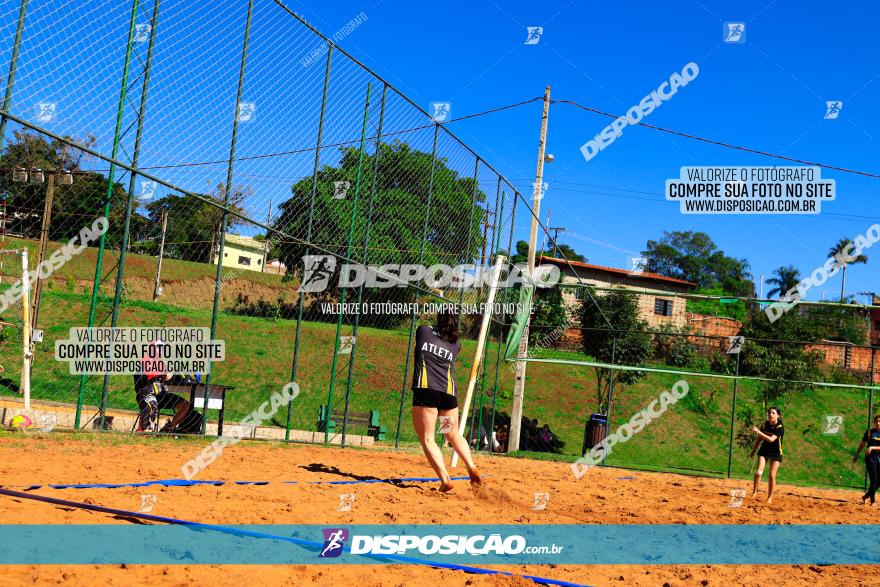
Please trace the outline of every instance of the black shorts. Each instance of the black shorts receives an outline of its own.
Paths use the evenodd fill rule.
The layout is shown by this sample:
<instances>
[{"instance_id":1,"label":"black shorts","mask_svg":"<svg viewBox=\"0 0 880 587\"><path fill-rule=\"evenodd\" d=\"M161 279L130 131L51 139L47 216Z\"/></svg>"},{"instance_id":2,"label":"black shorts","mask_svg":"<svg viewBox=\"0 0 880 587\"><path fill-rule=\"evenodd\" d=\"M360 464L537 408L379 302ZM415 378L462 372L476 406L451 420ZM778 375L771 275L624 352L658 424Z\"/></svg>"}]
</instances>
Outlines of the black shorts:
<instances>
[{"instance_id":1,"label":"black shorts","mask_svg":"<svg viewBox=\"0 0 880 587\"><path fill-rule=\"evenodd\" d=\"M436 390L419 388L414 388L413 393L412 406L435 408L439 410L452 410L457 408L458 404L456 396Z\"/></svg>"},{"instance_id":2,"label":"black shorts","mask_svg":"<svg viewBox=\"0 0 880 587\"><path fill-rule=\"evenodd\" d=\"M783 459L782 455L768 455L760 454L760 452L758 456L764 457L765 458L767 462L771 462L775 461L781 463L782 463Z\"/></svg>"}]
</instances>

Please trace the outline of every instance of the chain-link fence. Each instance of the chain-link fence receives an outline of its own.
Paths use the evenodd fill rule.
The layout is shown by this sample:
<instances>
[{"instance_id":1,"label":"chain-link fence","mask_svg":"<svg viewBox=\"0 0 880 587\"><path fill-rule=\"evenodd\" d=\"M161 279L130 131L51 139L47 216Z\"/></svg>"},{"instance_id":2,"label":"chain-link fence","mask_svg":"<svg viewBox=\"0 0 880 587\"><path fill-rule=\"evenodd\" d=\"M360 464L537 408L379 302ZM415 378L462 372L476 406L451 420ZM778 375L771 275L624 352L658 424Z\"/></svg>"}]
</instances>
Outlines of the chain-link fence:
<instances>
[{"instance_id":1,"label":"chain-link fence","mask_svg":"<svg viewBox=\"0 0 880 587\"><path fill-rule=\"evenodd\" d=\"M0 248L17 253L0 255L4 309L0 334L3 406L21 394L23 357L32 348L30 394L36 406L56 414L59 426L133 430L138 407L131 376L78 376L55 357L55 344L77 326L205 327L226 343L226 360L214 364L198 393L219 395L225 419L237 422L292 380L302 389L296 400L253 433L256 437L345 444L415 444L408 413L415 328L434 319L428 304L454 302L475 309L466 316L456 379L463 390L472 364L487 287L459 288L435 279L395 280L385 287L346 265L487 268L499 253L525 262L519 245L536 219L528 198L446 128L449 104L417 105L276 0L224 1L208 8L179 0L86 3L72 11L64 1L7 2L0 17L0 63L7 63L0 131ZM529 362L519 444L509 438L516 366L502 357L512 309L494 315L470 415L468 438L475 448L494 452L523 451L571 460L583 454L597 429L614 430L682 377L691 390L675 409L608 455L608 464L745 476L748 470L748 427L762 422L764 407L779 404L789 431L782 480L858 486L861 472L842 465L863 431L877 381L870 318L844 306L795 310L770 327L757 302L665 291L632 294L619 271L607 280L583 278L569 262L541 260L560 266L567 286L537 291L527 356L549 362ZM22 250L27 251L34 276L26 312L14 287L22 278ZM352 14L333 38L356 33L366 15ZM219 431L220 415L202 402L208 433ZM516 288L501 288L495 301L505 306L519 300ZM540 224L539 242L556 245L547 227ZM733 353L731 336L745 336Z\"/></svg>"},{"instance_id":2,"label":"chain-link fence","mask_svg":"<svg viewBox=\"0 0 880 587\"><path fill-rule=\"evenodd\" d=\"M225 389L224 416L238 421L291 380L302 390L288 412L278 412L264 433L295 440L356 444L414 441L406 405L410 388L413 334L417 325L434 319L426 304L452 302L478 306L489 288L465 290L419 280L382 288L371 282L345 285L346 265L488 266L500 249L512 247L515 204L527 207L513 186L441 124L448 120L448 107L439 103L430 115L277 1L225 2L208 9L177 0L85 5L70 13L61 2L25 2L5 9L3 60L10 63L3 120L5 143L0 165L3 249L28 249L33 270L60 252L57 267L36 276L33 316L32 398L44 406L55 404L63 426L134 429L136 404L131 376L77 376L54 357L54 344L77 326L201 326L226 343L226 361L216 363L201 387ZM2 347L7 393L14 397L21 377L21 312L10 306ZM464 317L466 333L458 382L466 379L480 314ZM341 34L352 34L366 16L353 14ZM7 257L3 282L21 275ZM82 234L106 217L107 228ZM216 414L211 414L206 427L215 431Z\"/></svg>"},{"instance_id":3,"label":"chain-link fence","mask_svg":"<svg viewBox=\"0 0 880 587\"><path fill-rule=\"evenodd\" d=\"M756 441L752 426L762 426L770 406L778 408L785 424L783 451L786 459L779 478L785 482L862 487L865 470L850 462L867 428L873 427L874 389L880 381L877 365L878 348L871 345L876 308L831 304L798 307L772 323L765 311L770 302L681 295L681 313L673 312L658 302L675 299L669 292L596 286L562 304L568 314L557 326L534 327L529 366L529 413L541 416L538 424L548 424L555 444L534 443L539 451L581 456L624 425L624 439L605 455L605 464L652 470L662 470L745 478L754 473L754 460L748 456ZM682 379L690 391L672 407L642 425L648 415L660 410L652 403ZM554 381L555 390L542 389L542 381ZM639 433L630 433L639 413Z\"/></svg>"}]
</instances>

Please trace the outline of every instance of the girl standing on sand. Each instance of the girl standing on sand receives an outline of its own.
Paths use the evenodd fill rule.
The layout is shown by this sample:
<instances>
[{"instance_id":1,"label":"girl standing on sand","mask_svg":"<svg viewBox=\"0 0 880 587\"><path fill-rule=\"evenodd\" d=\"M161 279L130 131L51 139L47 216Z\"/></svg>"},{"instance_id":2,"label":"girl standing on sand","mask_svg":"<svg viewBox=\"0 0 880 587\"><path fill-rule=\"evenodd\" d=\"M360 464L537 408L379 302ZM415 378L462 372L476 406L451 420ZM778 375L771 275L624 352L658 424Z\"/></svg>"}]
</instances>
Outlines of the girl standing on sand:
<instances>
[{"instance_id":1,"label":"girl standing on sand","mask_svg":"<svg viewBox=\"0 0 880 587\"><path fill-rule=\"evenodd\" d=\"M753 458L756 450L758 451L758 463L757 470L754 476L753 491L753 498L757 493L759 484L766 463L770 461L770 471L767 503L772 503L776 482L776 476L778 469L782 462L782 441L784 430L780 410L776 407L772 407L767 411L768 418L760 429L754 426L752 430L757 436L755 444L750 454L750 458Z\"/></svg>"},{"instance_id":2,"label":"girl standing on sand","mask_svg":"<svg viewBox=\"0 0 880 587\"><path fill-rule=\"evenodd\" d=\"M438 313L436 327L420 326L416 333L413 379L412 421L427 460L441 480L439 491L444 492L452 491L453 485L445 466L442 453L435 441L435 427L439 416L441 424L441 431L453 449L466 465L472 485L481 485L481 478L472 459L468 443L458 431L458 406L456 392L454 364L460 350L458 313L449 305Z\"/></svg>"},{"instance_id":3,"label":"girl standing on sand","mask_svg":"<svg viewBox=\"0 0 880 587\"><path fill-rule=\"evenodd\" d=\"M874 505L876 492L880 487L880 414L874 415L874 428L870 428L866 431L860 444L853 458L853 462L856 462L862 449L867 445L865 456L866 467L869 479L869 486L867 491L862 498L863 504L869 504Z\"/></svg>"}]
</instances>

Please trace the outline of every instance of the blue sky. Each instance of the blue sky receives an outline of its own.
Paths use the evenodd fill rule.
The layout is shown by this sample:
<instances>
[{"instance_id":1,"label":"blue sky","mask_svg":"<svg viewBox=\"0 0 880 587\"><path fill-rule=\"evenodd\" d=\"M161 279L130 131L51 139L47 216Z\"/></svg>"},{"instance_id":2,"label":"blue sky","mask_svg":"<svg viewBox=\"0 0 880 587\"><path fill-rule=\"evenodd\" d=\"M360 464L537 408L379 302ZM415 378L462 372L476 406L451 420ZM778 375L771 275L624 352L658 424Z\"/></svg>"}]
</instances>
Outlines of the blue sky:
<instances>
[{"instance_id":1,"label":"blue sky","mask_svg":"<svg viewBox=\"0 0 880 587\"><path fill-rule=\"evenodd\" d=\"M879 174L880 127L873 113L880 94L880 75L873 33L880 11L875 4L852 1L825 4L787 0L632 2L624 8L609 2L471 0L438 2L288 0L287 5L329 36L362 13L367 19L338 43L426 110L431 101L451 100L453 118L541 96L548 83L555 97L620 115L692 60L701 68L697 78L645 118L644 122L751 148ZM587 163L578 149L611 120L561 103L550 110L549 147L556 160L545 168L548 189L540 216L568 230L559 237L594 263L620 267L665 230L705 230L728 255L748 258L756 279L789 262L807 274L826 260L828 248L841 237L858 235L880 219L876 195L880 180L824 169L822 175L837 181L837 201L824 203L821 215L686 216L663 197L664 183L686 165L785 165L780 159L745 153L631 126L611 145ZM223 160L228 155L230 114L234 107L245 0L219 0L209 8L183 0L163 0L141 165ZM48 0L31 3L12 111L32 119L36 102L57 102L58 116L45 127L64 134L96 133L99 150L109 154L128 18L128 1ZM256 103L254 118L240 129L238 157L312 147L323 65L302 66L301 59L319 44L270 0L257 0L243 100ZM526 194L531 194L540 119L540 102L447 126ZM279 158L237 162L235 181L256 187L246 209L264 219L269 204L289 197L289 185L311 171L312 153L304 152ZM367 75L342 62L334 71L325 142L356 138ZM184 188L207 192L207 183L225 180L225 162L155 172ZM847 293L880 290L880 245L867 266L852 267L847 276ZM0 15L0 63L8 62L18 2L7 2ZM424 123L399 100L390 106L390 129ZM724 21L746 22L746 43L722 43ZM440 148L462 174L471 166L464 150L447 143ZM840 284L837 276L807 298L836 297ZM430 129L406 137L417 149L430 150ZM839 119L824 120L826 99L843 101ZM528 26L545 27L539 44L524 45ZM515 238L527 239L528 224L519 220ZM328 149L324 163L333 163L336 155Z\"/></svg>"},{"instance_id":2,"label":"blue sky","mask_svg":"<svg viewBox=\"0 0 880 587\"><path fill-rule=\"evenodd\" d=\"M368 20L339 44L424 106L433 100L451 100L454 117L474 113L541 95L549 83L553 98L572 100L607 112L622 113L691 60L700 66L700 76L646 118L645 122L729 143L841 167L879 173L880 127L874 114L880 93L880 71L873 42L878 6L857 2L822 3L766 0L735 2L692 1L627 3L626 8L611 2L532 2L483 0L403 3L388 0L376 2L297 2L290 5L328 35L362 11ZM756 279L789 262L807 274L827 259L827 250L838 238L860 234L880 219L877 191L880 180L823 169L823 176L837 180L837 201L825 203L819 216L766 215L710 216L681 215L677 204L663 200L664 180L675 177L683 165L786 165L782 160L743 153L633 127L588 163L577 148L600 131L611 120L558 103L550 108L549 142L556 159L545 171L549 189L541 207L551 210L551 224L569 229L560 238L596 263L623 267L628 257L667 230L705 230L728 255L749 258ZM535 103L517 109L451 124L450 128L528 194L534 174L541 104ZM847 276L847 293L880 290L880 247L867 266L852 267ZM746 22L745 44L722 44L723 21ZM824 120L825 100L842 100L844 106L837 120ZM524 45L527 25L546 27L538 45ZM839 276L821 288L830 299L840 290ZM815 290L807 298L819 299L823 292Z\"/></svg>"}]
</instances>

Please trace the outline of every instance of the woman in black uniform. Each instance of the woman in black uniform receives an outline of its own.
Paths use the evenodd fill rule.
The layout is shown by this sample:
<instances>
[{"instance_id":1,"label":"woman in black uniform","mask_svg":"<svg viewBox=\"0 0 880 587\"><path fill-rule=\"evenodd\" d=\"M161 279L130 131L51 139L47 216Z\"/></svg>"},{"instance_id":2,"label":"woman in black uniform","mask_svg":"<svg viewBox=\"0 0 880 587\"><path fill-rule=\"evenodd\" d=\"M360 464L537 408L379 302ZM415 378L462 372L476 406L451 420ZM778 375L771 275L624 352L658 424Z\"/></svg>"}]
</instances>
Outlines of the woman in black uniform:
<instances>
[{"instance_id":1,"label":"woman in black uniform","mask_svg":"<svg viewBox=\"0 0 880 587\"><path fill-rule=\"evenodd\" d=\"M752 430L757 436L755 444L750 454L750 458L754 457L755 451L758 451L758 463L757 470L754 476L753 497L757 494L758 487L766 463L770 461L770 471L767 503L772 503L773 495L776 483L776 475L782 460L782 439L784 432L780 409L772 407L767 411L768 419L760 429L753 426Z\"/></svg>"},{"instance_id":2,"label":"woman in black uniform","mask_svg":"<svg viewBox=\"0 0 880 587\"><path fill-rule=\"evenodd\" d=\"M435 441L436 424L439 416L441 423L441 431L449 443L467 467L472 484L480 486L481 478L472 459L470 449L458 429L458 404L456 396L455 371L455 361L460 349L457 314L453 308L444 308L438 313L436 327L422 326L417 329L414 359L412 417L414 427L429 463L441 480L440 492L452 491L453 485L445 466L442 453Z\"/></svg>"},{"instance_id":3,"label":"woman in black uniform","mask_svg":"<svg viewBox=\"0 0 880 587\"><path fill-rule=\"evenodd\" d=\"M863 504L869 504L874 505L876 492L880 487L880 414L874 415L874 428L870 428L866 431L860 444L853 458L853 462L857 462L861 450L867 445L865 456L865 460L869 481L869 486L867 491L862 498Z\"/></svg>"}]
</instances>

